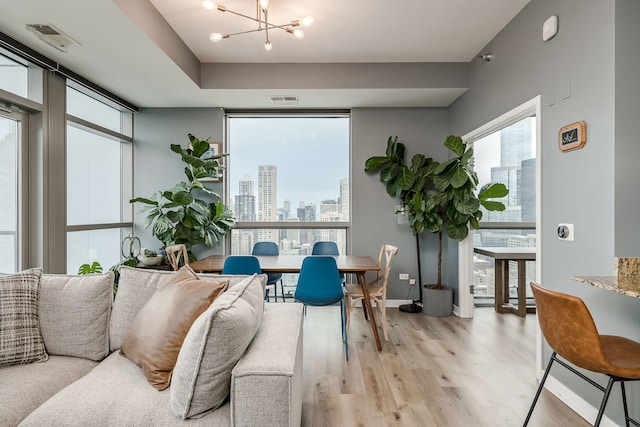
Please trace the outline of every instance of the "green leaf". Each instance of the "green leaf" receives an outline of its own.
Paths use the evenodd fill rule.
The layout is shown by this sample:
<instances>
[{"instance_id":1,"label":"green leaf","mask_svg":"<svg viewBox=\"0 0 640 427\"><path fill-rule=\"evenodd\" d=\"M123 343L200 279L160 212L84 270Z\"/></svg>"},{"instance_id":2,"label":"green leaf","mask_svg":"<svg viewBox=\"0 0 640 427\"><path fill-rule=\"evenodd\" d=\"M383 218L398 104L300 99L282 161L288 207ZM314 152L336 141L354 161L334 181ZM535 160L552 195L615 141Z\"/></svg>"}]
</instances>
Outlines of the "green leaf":
<instances>
[{"instance_id":1,"label":"green leaf","mask_svg":"<svg viewBox=\"0 0 640 427\"><path fill-rule=\"evenodd\" d=\"M452 187L456 188L460 188L461 187L468 181L469 177L467 173L464 168L460 165L457 165L459 166L455 169L450 181Z\"/></svg>"},{"instance_id":2,"label":"green leaf","mask_svg":"<svg viewBox=\"0 0 640 427\"><path fill-rule=\"evenodd\" d=\"M411 188L415 181L415 176L412 171L405 167L401 167L395 179L395 184L403 190L407 190Z\"/></svg>"},{"instance_id":3,"label":"green leaf","mask_svg":"<svg viewBox=\"0 0 640 427\"><path fill-rule=\"evenodd\" d=\"M494 201L480 200L480 204L486 209L489 211L504 211L505 209L505 205L501 202Z\"/></svg>"},{"instance_id":4,"label":"green leaf","mask_svg":"<svg viewBox=\"0 0 640 427\"><path fill-rule=\"evenodd\" d=\"M457 211L466 215L472 215L475 211L479 209L480 205L480 201L474 197L464 200L453 199L453 206Z\"/></svg>"},{"instance_id":5,"label":"green leaf","mask_svg":"<svg viewBox=\"0 0 640 427\"><path fill-rule=\"evenodd\" d=\"M445 162L438 164L435 167L433 171L434 174L439 175L443 173L456 162L456 165L459 160L460 159L454 158Z\"/></svg>"},{"instance_id":6,"label":"green leaf","mask_svg":"<svg viewBox=\"0 0 640 427\"><path fill-rule=\"evenodd\" d=\"M366 160L365 165L365 172L369 174L377 173L386 166L391 163L388 157L384 156L376 156L370 158Z\"/></svg>"},{"instance_id":7,"label":"green leaf","mask_svg":"<svg viewBox=\"0 0 640 427\"><path fill-rule=\"evenodd\" d=\"M466 146L463 142L461 137L452 135L449 135L444 142L444 146L448 148L454 152L457 157L461 157L464 153Z\"/></svg>"},{"instance_id":8,"label":"green leaf","mask_svg":"<svg viewBox=\"0 0 640 427\"><path fill-rule=\"evenodd\" d=\"M467 165L473 155L473 148L468 148L463 154L460 160L463 165Z\"/></svg>"},{"instance_id":9,"label":"green leaf","mask_svg":"<svg viewBox=\"0 0 640 427\"><path fill-rule=\"evenodd\" d=\"M461 224L449 223L446 227L446 232L448 237L455 240L460 241L466 238L468 234L469 230L467 224Z\"/></svg>"},{"instance_id":10,"label":"green leaf","mask_svg":"<svg viewBox=\"0 0 640 427\"><path fill-rule=\"evenodd\" d=\"M140 197L132 199L128 202L133 203L137 202L144 203L149 205L153 205L157 206L158 204L158 202L154 200L149 199L145 198Z\"/></svg>"},{"instance_id":11,"label":"green leaf","mask_svg":"<svg viewBox=\"0 0 640 427\"><path fill-rule=\"evenodd\" d=\"M391 181L397 176L399 172L401 167L400 166L396 164L392 164L388 169L383 170L380 174L380 180L385 183L387 183Z\"/></svg>"},{"instance_id":12,"label":"green leaf","mask_svg":"<svg viewBox=\"0 0 640 427\"><path fill-rule=\"evenodd\" d=\"M186 206L192 203L194 199L192 195L188 192L182 191L178 191L173 195L172 199L174 202L184 206Z\"/></svg>"},{"instance_id":13,"label":"green leaf","mask_svg":"<svg viewBox=\"0 0 640 427\"><path fill-rule=\"evenodd\" d=\"M486 200L487 199L504 197L508 195L509 191L506 186L502 183L486 183L481 189L478 194L478 198L482 200Z\"/></svg>"}]
</instances>

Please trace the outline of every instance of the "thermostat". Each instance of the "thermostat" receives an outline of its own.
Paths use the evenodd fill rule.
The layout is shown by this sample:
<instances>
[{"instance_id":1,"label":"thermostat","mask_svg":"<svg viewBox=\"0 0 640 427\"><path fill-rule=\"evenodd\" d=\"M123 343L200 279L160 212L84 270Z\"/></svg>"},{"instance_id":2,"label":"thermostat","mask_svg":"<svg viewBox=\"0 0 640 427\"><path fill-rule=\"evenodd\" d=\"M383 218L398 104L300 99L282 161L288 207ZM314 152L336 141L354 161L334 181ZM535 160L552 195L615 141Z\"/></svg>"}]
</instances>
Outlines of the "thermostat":
<instances>
[{"instance_id":1,"label":"thermostat","mask_svg":"<svg viewBox=\"0 0 640 427\"><path fill-rule=\"evenodd\" d=\"M546 20L543 25L543 41L547 41L554 37L557 33L558 29L558 18L555 14Z\"/></svg>"}]
</instances>

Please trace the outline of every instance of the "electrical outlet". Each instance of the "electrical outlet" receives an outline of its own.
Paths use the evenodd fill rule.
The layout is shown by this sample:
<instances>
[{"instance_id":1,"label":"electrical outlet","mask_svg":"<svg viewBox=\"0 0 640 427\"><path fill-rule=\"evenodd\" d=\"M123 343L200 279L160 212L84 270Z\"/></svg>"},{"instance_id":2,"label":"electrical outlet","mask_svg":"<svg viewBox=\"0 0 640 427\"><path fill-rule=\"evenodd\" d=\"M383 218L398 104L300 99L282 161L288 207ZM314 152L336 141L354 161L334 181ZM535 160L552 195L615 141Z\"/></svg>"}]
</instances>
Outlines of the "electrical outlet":
<instances>
[{"instance_id":1,"label":"electrical outlet","mask_svg":"<svg viewBox=\"0 0 640 427\"><path fill-rule=\"evenodd\" d=\"M399 280L409 280L409 274L404 273L400 273L399 276Z\"/></svg>"},{"instance_id":2,"label":"electrical outlet","mask_svg":"<svg viewBox=\"0 0 640 427\"><path fill-rule=\"evenodd\" d=\"M409 284L411 285L415 285L416 283L416 279L409 279Z\"/></svg>"}]
</instances>

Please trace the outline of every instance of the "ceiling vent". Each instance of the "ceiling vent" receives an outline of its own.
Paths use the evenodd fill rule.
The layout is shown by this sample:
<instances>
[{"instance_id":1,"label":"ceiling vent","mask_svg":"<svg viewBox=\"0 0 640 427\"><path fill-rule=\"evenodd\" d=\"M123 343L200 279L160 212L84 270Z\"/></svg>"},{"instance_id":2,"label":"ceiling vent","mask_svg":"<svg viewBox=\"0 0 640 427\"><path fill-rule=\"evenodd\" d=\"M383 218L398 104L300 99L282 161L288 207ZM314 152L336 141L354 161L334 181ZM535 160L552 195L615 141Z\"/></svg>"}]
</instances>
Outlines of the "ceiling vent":
<instances>
[{"instance_id":1,"label":"ceiling vent","mask_svg":"<svg viewBox=\"0 0 640 427\"><path fill-rule=\"evenodd\" d=\"M79 46L80 44L51 24L27 24L26 29L34 34L41 40L53 47L63 52L67 52L69 46Z\"/></svg>"},{"instance_id":2,"label":"ceiling vent","mask_svg":"<svg viewBox=\"0 0 640 427\"><path fill-rule=\"evenodd\" d=\"M296 96L270 96L271 101L275 105L287 105L289 106L298 104L298 97Z\"/></svg>"}]
</instances>

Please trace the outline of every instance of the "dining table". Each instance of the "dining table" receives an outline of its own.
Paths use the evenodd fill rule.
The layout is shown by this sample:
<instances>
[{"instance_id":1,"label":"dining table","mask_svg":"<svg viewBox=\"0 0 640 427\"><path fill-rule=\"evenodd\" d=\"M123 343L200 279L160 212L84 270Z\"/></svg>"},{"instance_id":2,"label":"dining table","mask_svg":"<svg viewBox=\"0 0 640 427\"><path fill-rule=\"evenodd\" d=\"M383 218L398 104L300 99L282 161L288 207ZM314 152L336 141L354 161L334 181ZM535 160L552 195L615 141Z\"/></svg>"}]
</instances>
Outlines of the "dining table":
<instances>
[{"instance_id":1,"label":"dining table","mask_svg":"<svg viewBox=\"0 0 640 427\"><path fill-rule=\"evenodd\" d=\"M494 303L495 311L499 313L514 313L522 317L528 312L535 312L535 307L526 307L526 261L535 261L536 257L536 247L474 247L474 252L478 254L493 258L495 262L495 294ZM510 303L509 292L509 265L510 261L515 261L518 267L517 294L518 305L516 306Z\"/></svg>"},{"instance_id":2,"label":"dining table","mask_svg":"<svg viewBox=\"0 0 640 427\"><path fill-rule=\"evenodd\" d=\"M372 308L366 280L366 272L380 270L378 262L369 256L338 255L333 257L336 261L337 266L340 273L353 274L357 277L358 282L362 289L364 296L363 303L368 314L370 324L375 340L378 351L382 351L382 347L375 318L375 314ZM257 256L261 269L263 273L298 273L300 272L303 261L307 256L303 255L278 255L276 256ZM211 255L190 263L192 269L199 272L211 272L218 273L222 272L225 260L228 255Z\"/></svg>"}]
</instances>

